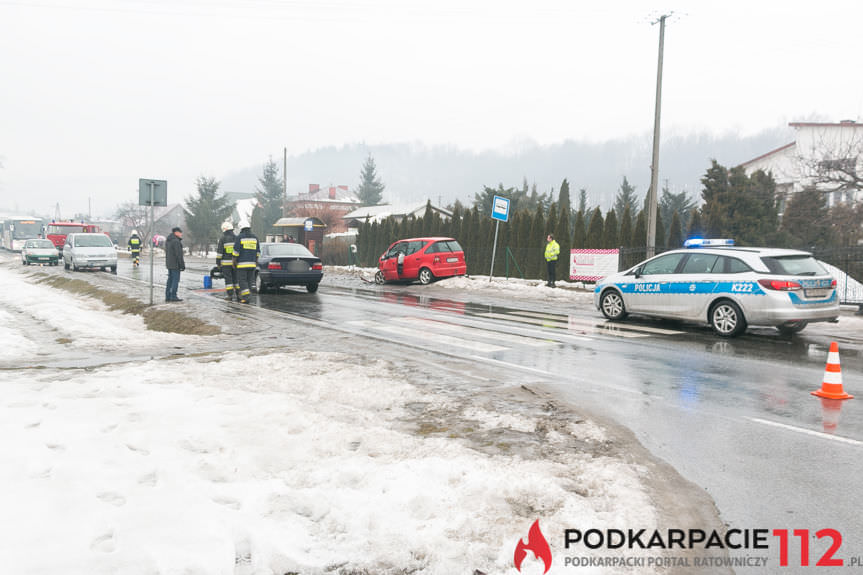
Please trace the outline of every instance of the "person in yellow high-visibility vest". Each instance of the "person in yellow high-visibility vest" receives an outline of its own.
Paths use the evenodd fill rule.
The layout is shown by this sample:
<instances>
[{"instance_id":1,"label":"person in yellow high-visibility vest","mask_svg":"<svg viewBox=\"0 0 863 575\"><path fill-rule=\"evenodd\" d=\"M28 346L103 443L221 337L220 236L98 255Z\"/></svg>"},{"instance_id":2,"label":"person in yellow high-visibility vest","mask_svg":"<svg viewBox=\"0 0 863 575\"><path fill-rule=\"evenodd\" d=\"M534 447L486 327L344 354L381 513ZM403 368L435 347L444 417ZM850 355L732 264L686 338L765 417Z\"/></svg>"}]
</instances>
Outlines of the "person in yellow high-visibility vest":
<instances>
[{"instance_id":1,"label":"person in yellow high-visibility vest","mask_svg":"<svg viewBox=\"0 0 863 575\"><path fill-rule=\"evenodd\" d=\"M547 264L547 287L555 287L555 271L556 265L560 252L560 246L554 239L553 233L547 236L547 243L544 254Z\"/></svg>"},{"instance_id":2,"label":"person in yellow high-visibility vest","mask_svg":"<svg viewBox=\"0 0 863 575\"><path fill-rule=\"evenodd\" d=\"M255 281L255 274L260 253L260 246L257 238L252 232L248 222L244 221L239 224L241 230L234 243L233 256L233 261L239 285L239 303L248 304L251 288Z\"/></svg>"}]
</instances>

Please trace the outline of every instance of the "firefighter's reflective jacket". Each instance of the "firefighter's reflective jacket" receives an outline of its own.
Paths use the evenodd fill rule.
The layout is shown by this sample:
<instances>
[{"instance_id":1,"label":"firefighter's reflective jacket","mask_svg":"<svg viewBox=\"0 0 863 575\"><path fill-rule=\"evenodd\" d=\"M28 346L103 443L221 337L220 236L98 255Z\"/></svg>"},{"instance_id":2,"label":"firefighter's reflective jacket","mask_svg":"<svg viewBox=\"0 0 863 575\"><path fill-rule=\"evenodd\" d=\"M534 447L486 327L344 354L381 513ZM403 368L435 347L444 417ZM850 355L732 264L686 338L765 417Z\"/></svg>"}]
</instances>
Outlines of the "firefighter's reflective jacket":
<instances>
[{"instance_id":1,"label":"firefighter's reflective jacket","mask_svg":"<svg viewBox=\"0 0 863 575\"><path fill-rule=\"evenodd\" d=\"M131 252L139 252L141 249L141 241L138 235L132 235L128 241L128 246Z\"/></svg>"},{"instance_id":2,"label":"firefighter's reflective jacket","mask_svg":"<svg viewBox=\"0 0 863 575\"><path fill-rule=\"evenodd\" d=\"M233 245L233 260L237 269L252 268L256 267L257 261L260 255L260 249L257 237L248 229L243 229Z\"/></svg>"},{"instance_id":3,"label":"firefighter's reflective jacket","mask_svg":"<svg viewBox=\"0 0 863 575\"><path fill-rule=\"evenodd\" d=\"M234 246L236 239L236 237L233 230L226 230L223 234L218 243L217 250L216 265L220 267L224 265L226 266L233 265Z\"/></svg>"}]
</instances>

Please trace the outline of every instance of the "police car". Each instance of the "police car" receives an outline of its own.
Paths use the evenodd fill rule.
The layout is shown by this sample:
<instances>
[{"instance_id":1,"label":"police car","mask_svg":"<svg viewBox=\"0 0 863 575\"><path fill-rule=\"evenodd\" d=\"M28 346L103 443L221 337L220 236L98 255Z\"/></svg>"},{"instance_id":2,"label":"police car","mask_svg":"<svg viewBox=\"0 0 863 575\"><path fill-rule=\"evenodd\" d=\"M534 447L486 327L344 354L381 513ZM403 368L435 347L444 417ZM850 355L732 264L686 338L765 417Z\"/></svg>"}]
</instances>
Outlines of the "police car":
<instances>
[{"instance_id":1,"label":"police car","mask_svg":"<svg viewBox=\"0 0 863 575\"><path fill-rule=\"evenodd\" d=\"M669 251L640 263L631 269L607 277L596 284L594 298L596 307L610 320L623 320L629 313L708 323L719 336L732 337L744 332L748 325L773 326L787 334L798 332L811 322L834 321L839 317L839 302L836 290L836 280L807 252L786 249L735 247L733 240L687 240L684 249Z\"/></svg>"}]
</instances>

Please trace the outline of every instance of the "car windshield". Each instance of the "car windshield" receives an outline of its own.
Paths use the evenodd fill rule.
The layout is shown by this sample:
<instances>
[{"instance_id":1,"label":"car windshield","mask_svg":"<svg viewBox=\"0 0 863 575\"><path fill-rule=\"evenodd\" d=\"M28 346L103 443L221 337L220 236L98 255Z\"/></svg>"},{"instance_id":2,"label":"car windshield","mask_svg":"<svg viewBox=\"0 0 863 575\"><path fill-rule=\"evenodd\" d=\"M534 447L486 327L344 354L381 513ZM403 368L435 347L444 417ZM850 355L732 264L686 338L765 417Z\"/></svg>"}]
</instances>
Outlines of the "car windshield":
<instances>
[{"instance_id":1,"label":"car windshield","mask_svg":"<svg viewBox=\"0 0 863 575\"><path fill-rule=\"evenodd\" d=\"M263 253L268 256L275 257L283 257L287 256L300 257L315 257L306 247L301 244L287 243L278 243L263 246Z\"/></svg>"},{"instance_id":2,"label":"car windshield","mask_svg":"<svg viewBox=\"0 0 863 575\"><path fill-rule=\"evenodd\" d=\"M762 261L772 273L785 275L804 276L827 275L827 271L811 256L807 255L793 255L787 256L761 257Z\"/></svg>"},{"instance_id":3,"label":"car windshield","mask_svg":"<svg viewBox=\"0 0 863 575\"><path fill-rule=\"evenodd\" d=\"M102 234L96 234L92 235L84 235L76 237L74 241L75 243L75 247L112 247L112 243L109 237Z\"/></svg>"},{"instance_id":4,"label":"car windshield","mask_svg":"<svg viewBox=\"0 0 863 575\"><path fill-rule=\"evenodd\" d=\"M25 247L26 248L34 249L39 248L49 248L56 249L54 245L50 240L44 239L38 240L30 240L26 242Z\"/></svg>"}]
</instances>

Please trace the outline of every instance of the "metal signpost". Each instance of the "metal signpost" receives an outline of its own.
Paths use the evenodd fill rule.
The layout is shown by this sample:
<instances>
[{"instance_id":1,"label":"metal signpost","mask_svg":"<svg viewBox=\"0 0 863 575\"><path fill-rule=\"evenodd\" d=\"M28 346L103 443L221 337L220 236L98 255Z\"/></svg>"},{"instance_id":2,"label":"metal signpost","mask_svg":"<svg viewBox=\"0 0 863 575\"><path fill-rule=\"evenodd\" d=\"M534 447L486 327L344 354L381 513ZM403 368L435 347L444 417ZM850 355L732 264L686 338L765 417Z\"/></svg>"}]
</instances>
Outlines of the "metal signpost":
<instances>
[{"instance_id":1,"label":"metal signpost","mask_svg":"<svg viewBox=\"0 0 863 575\"><path fill-rule=\"evenodd\" d=\"M496 250L496 245L500 221L507 222L510 208L510 200L507 198L499 196L494 196L491 218L496 220L490 275L489 273L489 283L492 280Z\"/></svg>"},{"instance_id":2,"label":"metal signpost","mask_svg":"<svg viewBox=\"0 0 863 575\"><path fill-rule=\"evenodd\" d=\"M150 215L149 236L148 240L150 249L150 305L153 305L154 273L154 251L155 246L153 241L154 233L154 212L153 207L156 205L163 206L167 206L167 182L162 180L139 179L139 205L150 205Z\"/></svg>"}]
</instances>

